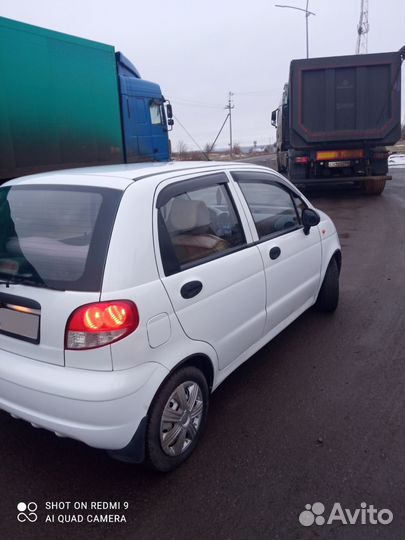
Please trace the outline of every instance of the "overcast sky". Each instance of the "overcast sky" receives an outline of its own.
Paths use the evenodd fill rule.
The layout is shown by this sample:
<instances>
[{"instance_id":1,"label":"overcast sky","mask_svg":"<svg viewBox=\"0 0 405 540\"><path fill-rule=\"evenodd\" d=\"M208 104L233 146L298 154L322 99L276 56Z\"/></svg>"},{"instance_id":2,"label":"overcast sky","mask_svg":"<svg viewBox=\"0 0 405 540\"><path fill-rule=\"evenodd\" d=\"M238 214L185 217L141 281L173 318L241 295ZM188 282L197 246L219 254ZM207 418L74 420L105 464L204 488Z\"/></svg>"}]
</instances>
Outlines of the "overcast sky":
<instances>
[{"instance_id":1,"label":"overcast sky","mask_svg":"<svg viewBox=\"0 0 405 540\"><path fill-rule=\"evenodd\" d=\"M143 78L159 83L166 98L172 101L175 116L201 146L213 141L225 118L229 90L234 93L233 127L234 141L242 145L265 144L275 140L275 130L270 124L271 112L279 103L283 86L287 79L290 59L305 57L305 14L295 10L275 7L276 2L305 8L305 0L206 0L198 2L194 0L151 1L122 0L1 0L0 14L6 17L113 45L127 56L137 67ZM360 0L310 0L309 9L317 14L309 19L310 56L315 57L354 54L360 10ZM396 51L405 44L405 0L369 0L369 16L368 53ZM174 150L181 140L190 148L196 147L178 121L171 135ZM226 128L217 143L227 147L230 132ZM401 73L404 96L404 66Z\"/></svg>"}]
</instances>

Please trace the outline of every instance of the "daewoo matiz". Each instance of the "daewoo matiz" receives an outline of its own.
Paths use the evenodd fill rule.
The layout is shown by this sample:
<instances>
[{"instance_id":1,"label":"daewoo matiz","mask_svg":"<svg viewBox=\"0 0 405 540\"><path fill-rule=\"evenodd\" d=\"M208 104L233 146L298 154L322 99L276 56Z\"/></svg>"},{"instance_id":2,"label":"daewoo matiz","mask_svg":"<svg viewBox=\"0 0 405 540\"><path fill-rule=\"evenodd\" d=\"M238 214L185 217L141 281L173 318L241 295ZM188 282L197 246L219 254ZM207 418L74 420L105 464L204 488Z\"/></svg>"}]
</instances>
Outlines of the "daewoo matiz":
<instances>
[{"instance_id":1,"label":"daewoo matiz","mask_svg":"<svg viewBox=\"0 0 405 540\"><path fill-rule=\"evenodd\" d=\"M229 374L312 305L324 311L334 311L338 303L341 250L334 224L323 212L317 211L293 185L271 169L238 163L173 163L124 165L62 171L15 179L0 187L0 407L17 418L108 451L114 457L131 462L145 462L162 472L175 468L191 454L201 436L207 417L209 395Z\"/></svg>"}]
</instances>

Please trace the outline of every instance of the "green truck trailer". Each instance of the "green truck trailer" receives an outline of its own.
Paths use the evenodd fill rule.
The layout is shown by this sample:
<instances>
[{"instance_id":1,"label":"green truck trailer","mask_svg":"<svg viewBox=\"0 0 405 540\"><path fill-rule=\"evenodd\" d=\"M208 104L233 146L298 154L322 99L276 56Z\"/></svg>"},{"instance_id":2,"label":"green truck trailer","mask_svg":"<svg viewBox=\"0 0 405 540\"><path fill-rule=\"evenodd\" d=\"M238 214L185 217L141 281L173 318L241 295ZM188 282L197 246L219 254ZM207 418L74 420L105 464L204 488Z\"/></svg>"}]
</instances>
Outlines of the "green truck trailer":
<instances>
[{"instance_id":1,"label":"green truck trailer","mask_svg":"<svg viewBox=\"0 0 405 540\"><path fill-rule=\"evenodd\" d=\"M150 160L165 160L169 158L168 130L163 96L158 85L143 80L134 66L120 53L115 53L114 47L37 27L0 17L0 182L13 177L31 173L71 167Z\"/></svg>"}]
</instances>

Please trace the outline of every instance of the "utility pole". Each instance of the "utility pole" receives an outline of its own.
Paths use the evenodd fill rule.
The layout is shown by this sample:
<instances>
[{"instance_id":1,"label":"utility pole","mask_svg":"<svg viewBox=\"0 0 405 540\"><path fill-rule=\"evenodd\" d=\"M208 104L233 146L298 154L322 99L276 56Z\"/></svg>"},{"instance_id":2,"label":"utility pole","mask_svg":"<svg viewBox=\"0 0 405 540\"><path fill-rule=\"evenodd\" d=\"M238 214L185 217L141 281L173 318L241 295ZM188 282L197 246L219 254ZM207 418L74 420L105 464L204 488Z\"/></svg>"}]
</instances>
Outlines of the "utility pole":
<instances>
[{"instance_id":1,"label":"utility pole","mask_svg":"<svg viewBox=\"0 0 405 540\"><path fill-rule=\"evenodd\" d=\"M359 23L357 29L357 35L356 54L368 53L368 42L367 35L369 31L368 14L368 0L361 0L360 13L360 18Z\"/></svg>"},{"instance_id":2,"label":"utility pole","mask_svg":"<svg viewBox=\"0 0 405 540\"><path fill-rule=\"evenodd\" d=\"M308 10L309 0L307 0L306 3L306 9L305 13L306 21L306 57L309 58L309 50L308 31L308 20L310 13Z\"/></svg>"},{"instance_id":3,"label":"utility pole","mask_svg":"<svg viewBox=\"0 0 405 540\"><path fill-rule=\"evenodd\" d=\"M229 90L228 99L228 105L224 108L229 111L228 112L229 117L230 135L230 144L229 142L230 150L230 159L232 159L233 146L232 139L232 109L234 109L234 106L232 102L232 97L234 94L230 91Z\"/></svg>"}]
</instances>

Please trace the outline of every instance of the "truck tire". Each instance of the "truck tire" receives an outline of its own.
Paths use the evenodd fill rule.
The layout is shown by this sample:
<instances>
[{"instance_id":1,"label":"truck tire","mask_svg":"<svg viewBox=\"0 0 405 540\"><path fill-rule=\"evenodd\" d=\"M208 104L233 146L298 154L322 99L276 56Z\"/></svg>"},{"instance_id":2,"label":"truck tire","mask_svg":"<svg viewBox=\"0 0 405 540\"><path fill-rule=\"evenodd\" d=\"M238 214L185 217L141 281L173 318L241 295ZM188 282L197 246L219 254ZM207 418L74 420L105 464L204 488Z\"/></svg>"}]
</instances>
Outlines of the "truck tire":
<instances>
[{"instance_id":1,"label":"truck tire","mask_svg":"<svg viewBox=\"0 0 405 540\"><path fill-rule=\"evenodd\" d=\"M319 311L326 312L334 312L338 306L339 296L339 272L337 263L335 258L332 258L325 273L324 279L315 304L315 308Z\"/></svg>"},{"instance_id":2,"label":"truck tire","mask_svg":"<svg viewBox=\"0 0 405 540\"><path fill-rule=\"evenodd\" d=\"M286 168L282 163L278 152L277 155L277 171L280 173L284 173L288 170Z\"/></svg>"},{"instance_id":3,"label":"truck tire","mask_svg":"<svg viewBox=\"0 0 405 540\"><path fill-rule=\"evenodd\" d=\"M306 178L306 167L302 165L295 165L292 160L293 159L289 159L288 162L288 179L293 182L296 181L302 180Z\"/></svg>"},{"instance_id":4,"label":"truck tire","mask_svg":"<svg viewBox=\"0 0 405 540\"><path fill-rule=\"evenodd\" d=\"M368 195L380 195L383 191L385 187L386 183L386 179L373 179L362 183L362 192Z\"/></svg>"},{"instance_id":5,"label":"truck tire","mask_svg":"<svg viewBox=\"0 0 405 540\"><path fill-rule=\"evenodd\" d=\"M152 469L163 472L168 472L176 468L188 458L193 451L201 436L205 426L207 418L209 395L208 385L205 377L200 370L192 366L187 366L173 373L164 383L157 393L151 407L149 414L149 419L146 432L146 464Z\"/></svg>"}]
</instances>

